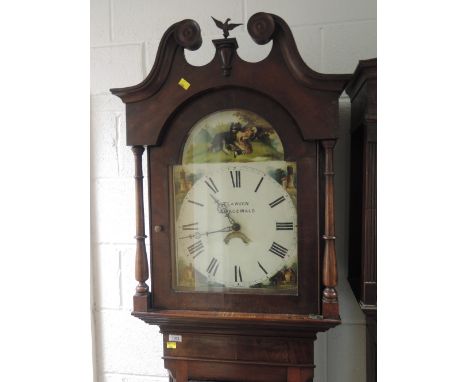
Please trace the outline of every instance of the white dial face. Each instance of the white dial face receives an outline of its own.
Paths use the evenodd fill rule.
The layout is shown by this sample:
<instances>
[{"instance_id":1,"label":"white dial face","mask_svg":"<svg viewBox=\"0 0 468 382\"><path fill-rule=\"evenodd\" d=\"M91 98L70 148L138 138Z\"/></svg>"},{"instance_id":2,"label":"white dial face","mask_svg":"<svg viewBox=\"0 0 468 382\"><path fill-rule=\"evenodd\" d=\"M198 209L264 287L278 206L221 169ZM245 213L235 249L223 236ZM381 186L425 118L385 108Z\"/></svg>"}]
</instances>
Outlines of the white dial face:
<instances>
[{"instance_id":1,"label":"white dial face","mask_svg":"<svg viewBox=\"0 0 468 382\"><path fill-rule=\"evenodd\" d=\"M275 167L270 164L215 164L200 166L198 171L199 177L192 184L188 181L184 186L187 191L179 209L175 227L175 248L177 272L177 285L190 286L199 290L211 290L218 288L234 288L238 290L250 288L291 289L297 288L297 217L295 203L287 186L293 184L286 171L283 179L274 179L270 169ZM283 168L287 167L286 162L272 162Z\"/></svg>"}]
</instances>

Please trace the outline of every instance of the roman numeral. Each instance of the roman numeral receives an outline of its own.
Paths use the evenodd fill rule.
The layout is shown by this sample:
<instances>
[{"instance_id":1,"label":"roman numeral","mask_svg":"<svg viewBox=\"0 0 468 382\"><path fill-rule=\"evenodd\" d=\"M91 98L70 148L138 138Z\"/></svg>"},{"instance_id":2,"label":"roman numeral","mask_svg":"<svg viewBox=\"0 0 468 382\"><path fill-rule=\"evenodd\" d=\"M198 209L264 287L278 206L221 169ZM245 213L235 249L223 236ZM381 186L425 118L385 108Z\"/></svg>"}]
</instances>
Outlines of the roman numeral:
<instances>
[{"instance_id":1,"label":"roman numeral","mask_svg":"<svg viewBox=\"0 0 468 382\"><path fill-rule=\"evenodd\" d=\"M264 268L260 262L256 262L258 263L258 265L265 274L268 274L267 270Z\"/></svg>"},{"instance_id":2,"label":"roman numeral","mask_svg":"<svg viewBox=\"0 0 468 382\"><path fill-rule=\"evenodd\" d=\"M212 272L212 276L216 276L215 275L219 266L218 260L216 258L212 258L212 259L209 264L206 270L210 275Z\"/></svg>"},{"instance_id":3,"label":"roman numeral","mask_svg":"<svg viewBox=\"0 0 468 382\"><path fill-rule=\"evenodd\" d=\"M293 230L293 223L291 222L276 222L276 230Z\"/></svg>"},{"instance_id":4,"label":"roman numeral","mask_svg":"<svg viewBox=\"0 0 468 382\"><path fill-rule=\"evenodd\" d=\"M254 191L255 192L257 192L259 188L263 181L264 177L262 177L256 187Z\"/></svg>"},{"instance_id":5,"label":"roman numeral","mask_svg":"<svg viewBox=\"0 0 468 382\"><path fill-rule=\"evenodd\" d=\"M195 258L203 252L204 250L203 244L201 240L198 241L190 245L187 249L190 255L192 255L194 259Z\"/></svg>"},{"instance_id":6,"label":"roman numeral","mask_svg":"<svg viewBox=\"0 0 468 382\"><path fill-rule=\"evenodd\" d=\"M198 230L198 222L193 223L184 225L182 225L182 229L185 230Z\"/></svg>"},{"instance_id":7,"label":"roman numeral","mask_svg":"<svg viewBox=\"0 0 468 382\"><path fill-rule=\"evenodd\" d=\"M240 266L235 265L237 266L234 267L235 273L235 282L242 282L242 275Z\"/></svg>"},{"instance_id":8,"label":"roman numeral","mask_svg":"<svg viewBox=\"0 0 468 382\"><path fill-rule=\"evenodd\" d=\"M271 208L272 208L278 205L284 201L285 201L285 200L284 196L282 196L270 203L269 204Z\"/></svg>"},{"instance_id":9,"label":"roman numeral","mask_svg":"<svg viewBox=\"0 0 468 382\"><path fill-rule=\"evenodd\" d=\"M282 258L284 258L289 250L275 242L274 241L269 250L269 251L278 256Z\"/></svg>"},{"instance_id":10,"label":"roman numeral","mask_svg":"<svg viewBox=\"0 0 468 382\"><path fill-rule=\"evenodd\" d=\"M219 191L212 179L213 178L209 177L209 183L206 179L205 181L206 185L215 193L217 193Z\"/></svg>"},{"instance_id":11,"label":"roman numeral","mask_svg":"<svg viewBox=\"0 0 468 382\"><path fill-rule=\"evenodd\" d=\"M188 200L188 202L196 205L201 206L202 206L203 208L204 204L190 200Z\"/></svg>"},{"instance_id":12,"label":"roman numeral","mask_svg":"<svg viewBox=\"0 0 468 382\"><path fill-rule=\"evenodd\" d=\"M240 188L241 186L241 175L239 170L235 170L235 175L231 170L230 173L232 184L234 188Z\"/></svg>"}]
</instances>

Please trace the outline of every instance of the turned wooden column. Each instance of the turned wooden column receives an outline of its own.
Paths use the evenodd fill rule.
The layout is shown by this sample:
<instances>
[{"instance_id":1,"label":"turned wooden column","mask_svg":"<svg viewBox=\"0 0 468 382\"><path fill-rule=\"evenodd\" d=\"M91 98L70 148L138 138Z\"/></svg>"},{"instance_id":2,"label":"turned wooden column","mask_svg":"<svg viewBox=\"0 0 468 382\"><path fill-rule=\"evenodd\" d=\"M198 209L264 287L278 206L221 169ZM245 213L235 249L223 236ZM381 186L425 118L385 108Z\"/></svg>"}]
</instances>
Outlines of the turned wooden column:
<instances>
[{"instance_id":1,"label":"turned wooden column","mask_svg":"<svg viewBox=\"0 0 468 382\"><path fill-rule=\"evenodd\" d=\"M325 156L324 177L325 175L325 208L324 231L323 238L325 242L324 246L323 267L323 274L322 279L324 287L322 295L322 313L325 318L339 318L338 298L336 288L338 280L335 244L335 223L334 200L334 176L333 153L336 140L325 140L321 142Z\"/></svg>"},{"instance_id":2,"label":"turned wooden column","mask_svg":"<svg viewBox=\"0 0 468 382\"><path fill-rule=\"evenodd\" d=\"M148 306L149 294L149 288L146 282L149 276L147 255L145 241L146 237L145 232L144 211L143 190L142 155L144 151L144 146L133 146L132 151L134 155L135 165L135 190L136 212L136 233L135 237L136 241L135 272L135 278L138 282L134 297L134 311L146 311Z\"/></svg>"}]
</instances>

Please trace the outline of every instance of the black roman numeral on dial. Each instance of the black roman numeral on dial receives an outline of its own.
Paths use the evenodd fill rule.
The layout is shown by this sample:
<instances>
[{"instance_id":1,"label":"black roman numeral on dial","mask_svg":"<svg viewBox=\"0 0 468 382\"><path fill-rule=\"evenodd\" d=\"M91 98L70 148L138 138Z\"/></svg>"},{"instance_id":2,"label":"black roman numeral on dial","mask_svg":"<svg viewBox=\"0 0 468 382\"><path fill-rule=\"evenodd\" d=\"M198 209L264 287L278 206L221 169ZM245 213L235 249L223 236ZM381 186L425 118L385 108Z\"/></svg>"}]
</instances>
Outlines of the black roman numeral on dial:
<instances>
[{"instance_id":1,"label":"black roman numeral on dial","mask_svg":"<svg viewBox=\"0 0 468 382\"><path fill-rule=\"evenodd\" d=\"M269 251L278 256L282 258L284 258L286 255L288 251L288 249L275 242L274 241L269 250Z\"/></svg>"},{"instance_id":2,"label":"black roman numeral on dial","mask_svg":"<svg viewBox=\"0 0 468 382\"><path fill-rule=\"evenodd\" d=\"M211 177L208 177L209 181L206 180L204 181L209 188L215 193L217 193L219 191L217 187Z\"/></svg>"},{"instance_id":3,"label":"black roman numeral on dial","mask_svg":"<svg viewBox=\"0 0 468 382\"><path fill-rule=\"evenodd\" d=\"M272 208L278 205L284 201L285 201L285 197L283 196L282 196L278 198L277 199L270 203L269 204L271 208Z\"/></svg>"},{"instance_id":4,"label":"black roman numeral on dial","mask_svg":"<svg viewBox=\"0 0 468 382\"><path fill-rule=\"evenodd\" d=\"M293 223L291 222L276 222L276 230L293 230Z\"/></svg>"},{"instance_id":5,"label":"black roman numeral on dial","mask_svg":"<svg viewBox=\"0 0 468 382\"><path fill-rule=\"evenodd\" d=\"M188 202L202 207L204 206L203 204L195 201L189 200L188 201Z\"/></svg>"},{"instance_id":6,"label":"black roman numeral on dial","mask_svg":"<svg viewBox=\"0 0 468 382\"><path fill-rule=\"evenodd\" d=\"M193 256L194 259L204 251L204 247L202 241L200 240L196 242L187 247L189 254Z\"/></svg>"},{"instance_id":7,"label":"black roman numeral on dial","mask_svg":"<svg viewBox=\"0 0 468 382\"><path fill-rule=\"evenodd\" d=\"M230 171L230 173L232 184L234 188L240 188L241 186L241 174L239 170L235 170L234 172L232 171Z\"/></svg>"},{"instance_id":8,"label":"black roman numeral on dial","mask_svg":"<svg viewBox=\"0 0 468 382\"><path fill-rule=\"evenodd\" d=\"M254 191L255 192L257 192L259 188L263 181L264 177L262 177L256 187Z\"/></svg>"},{"instance_id":9,"label":"black roman numeral on dial","mask_svg":"<svg viewBox=\"0 0 468 382\"><path fill-rule=\"evenodd\" d=\"M198 230L198 222L193 223L184 225L182 225L182 229L185 230Z\"/></svg>"},{"instance_id":10,"label":"black roman numeral on dial","mask_svg":"<svg viewBox=\"0 0 468 382\"><path fill-rule=\"evenodd\" d=\"M237 266L234 267L235 275L235 282L242 282L242 275L240 266L235 265Z\"/></svg>"},{"instance_id":11,"label":"black roman numeral on dial","mask_svg":"<svg viewBox=\"0 0 468 382\"><path fill-rule=\"evenodd\" d=\"M264 268L260 262L257 262L259 267L260 267L263 272L267 275L268 273L266 269Z\"/></svg>"},{"instance_id":12,"label":"black roman numeral on dial","mask_svg":"<svg viewBox=\"0 0 468 382\"><path fill-rule=\"evenodd\" d=\"M206 270L209 274L212 274L212 276L215 276L219 266L219 263L217 259L213 257L208 266Z\"/></svg>"}]
</instances>

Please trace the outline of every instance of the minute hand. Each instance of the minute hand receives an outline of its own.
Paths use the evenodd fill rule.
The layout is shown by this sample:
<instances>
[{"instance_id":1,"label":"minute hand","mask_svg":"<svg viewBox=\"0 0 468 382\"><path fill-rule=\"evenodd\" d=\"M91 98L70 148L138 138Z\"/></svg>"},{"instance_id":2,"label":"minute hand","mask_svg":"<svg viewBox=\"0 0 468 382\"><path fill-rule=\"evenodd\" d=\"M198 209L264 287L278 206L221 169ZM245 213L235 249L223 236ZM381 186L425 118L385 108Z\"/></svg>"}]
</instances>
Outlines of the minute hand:
<instances>
[{"instance_id":1,"label":"minute hand","mask_svg":"<svg viewBox=\"0 0 468 382\"><path fill-rule=\"evenodd\" d=\"M230 213L228 208L225 202L222 202L217 199L214 195L210 194L210 195L218 206L218 212L226 216L231 224L233 225L237 224L234 219L230 216Z\"/></svg>"}]
</instances>

